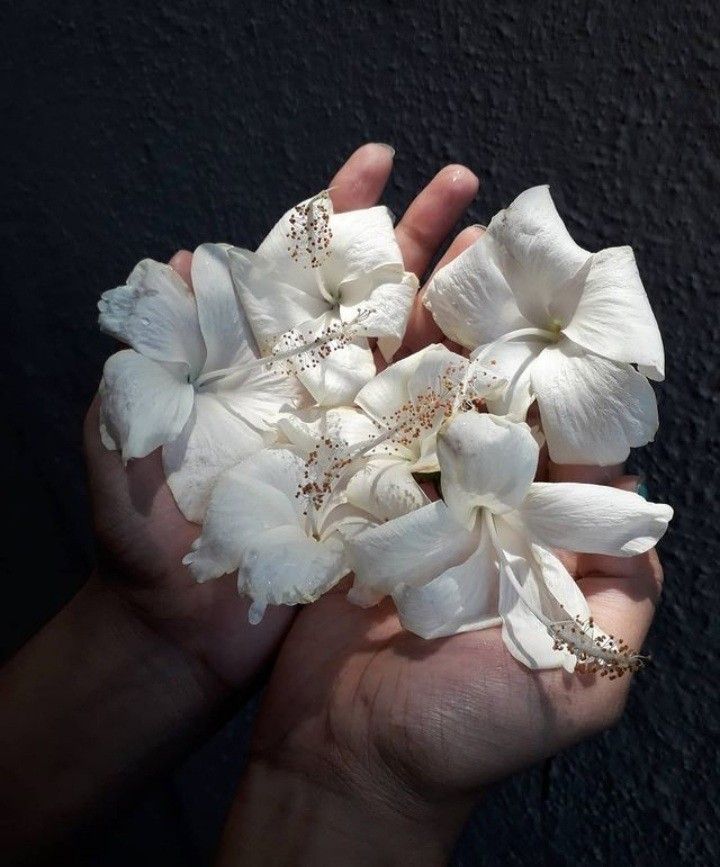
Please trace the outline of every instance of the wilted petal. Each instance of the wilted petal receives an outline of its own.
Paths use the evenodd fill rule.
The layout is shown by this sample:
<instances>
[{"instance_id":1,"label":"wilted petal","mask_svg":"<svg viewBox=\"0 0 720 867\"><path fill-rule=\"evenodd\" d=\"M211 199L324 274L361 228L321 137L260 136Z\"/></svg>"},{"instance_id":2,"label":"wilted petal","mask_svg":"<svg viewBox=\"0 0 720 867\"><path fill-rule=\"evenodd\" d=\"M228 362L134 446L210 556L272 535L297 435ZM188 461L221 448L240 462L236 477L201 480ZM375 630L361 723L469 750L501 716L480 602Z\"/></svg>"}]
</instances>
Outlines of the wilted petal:
<instances>
[{"instance_id":1,"label":"wilted petal","mask_svg":"<svg viewBox=\"0 0 720 867\"><path fill-rule=\"evenodd\" d=\"M101 435L106 445L112 443L121 450L123 460L144 457L163 444L173 440L180 435L193 408L194 389L187 381L187 367L183 364L157 363L132 350L122 350L109 358L104 365L101 412Z\"/></svg>"},{"instance_id":2,"label":"wilted petal","mask_svg":"<svg viewBox=\"0 0 720 867\"><path fill-rule=\"evenodd\" d=\"M672 508L664 504L650 503L635 493L611 487L576 483L533 483L523 504L516 514L532 538L543 545L580 552L625 556L637 555L653 547L663 535L673 514Z\"/></svg>"},{"instance_id":3,"label":"wilted petal","mask_svg":"<svg viewBox=\"0 0 720 867\"><path fill-rule=\"evenodd\" d=\"M655 380L664 379L664 350L661 336L638 271L632 248L624 246L603 250L593 255L590 269L577 307L570 321L563 330L567 337L585 348L615 361L638 364L642 373Z\"/></svg>"},{"instance_id":4,"label":"wilted petal","mask_svg":"<svg viewBox=\"0 0 720 867\"><path fill-rule=\"evenodd\" d=\"M349 502L378 519L385 521L398 517L427 504L429 500L413 477L407 461L390 458L377 458L369 461L352 475L346 487L345 494Z\"/></svg>"},{"instance_id":5,"label":"wilted petal","mask_svg":"<svg viewBox=\"0 0 720 867\"><path fill-rule=\"evenodd\" d=\"M426 639L435 638L499 625L501 621L498 612L499 587L496 557L486 528L482 528L477 546L467 560L457 566L452 567L428 583L417 587L403 585L392 593L400 620L404 628Z\"/></svg>"},{"instance_id":6,"label":"wilted petal","mask_svg":"<svg viewBox=\"0 0 720 867\"><path fill-rule=\"evenodd\" d=\"M204 581L238 569L238 588L254 600L254 620L268 604L295 604L316 598L347 572L342 539L335 533L319 540L313 538L306 515L307 501L297 496L306 461L289 449L266 449L243 461L220 477L212 493L201 535L183 561L197 580Z\"/></svg>"},{"instance_id":7,"label":"wilted petal","mask_svg":"<svg viewBox=\"0 0 720 867\"><path fill-rule=\"evenodd\" d=\"M522 192L510 206L496 215L490 223L487 232L496 244L498 262L522 314L533 324L545 330L553 321L563 325L570 321L578 303L591 254L577 245L568 232L556 209L547 186L538 186Z\"/></svg>"},{"instance_id":8,"label":"wilted petal","mask_svg":"<svg viewBox=\"0 0 720 867\"><path fill-rule=\"evenodd\" d=\"M647 379L627 364L619 364L590 353L565 339L554 346L545 349L533 363L531 369L532 388L537 398L551 459L558 463L606 465L620 463L627 458L631 447L641 446L652 440L658 425L657 407L654 392Z\"/></svg>"},{"instance_id":9,"label":"wilted petal","mask_svg":"<svg viewBox=\"0 0 720 867\"><path fill-rule=\"evenodd\" d=\"M126 284L103 293L98 303L100 328L145 356L156 361L186 363L192 380L198 375L205 361L205 347L200 328L195 300L190 290L179 275L169 265L149 259L145 259L138 263L129 276Z\"/></svg>"},{"instance_id":10,"label":"wilted petal","mask_svg":"<svg viewBox=\"0 0 720 867\"><path fill-rule=\"evenodd\" d=\"M326 286L340 287L343 281L352 278L352 299L346 300L342 293L337 296L338 303L357 303L360 291L357 281L365 279L365 299L382 282L386 282L386 274L378 270L394 264L402 275L403 261L401 252L396 240L391 213L384 205L355 210L333 215L330 223L332 235L328 254L322 261L321 268Z\"/></svg>"},{"instance_id":11,"label":"wilted petal","mask_svg":"<svg viewBox=\"0 0 720 867\"><path fill-rule=\"evenodd\" d=\"M229 245L206 243L196 248L192 256L191 275L200 326L207 350L207 355L203 371L206 373L252 362L255 357L255 340L251 329L241 308L234 289L228 258Z\"/></svg>"},{"instance_id":12,"label":"wilted petal","mask_svg":"<svg viewBox=\"0 0 720 867\"><path fill-rule=\"evenodd\" d=\"M193 411L181 435L163 447L163 464L168 484L179 507L187 519L199 523L203 520L213 485L220 474L251 454L263 447L263 439L260 433L228 410L213 395L197 394Z\"/></svg>"},{"instance_id":13,"label":"wilted petal","mask_svg":"<svg viewBox=\"0 0 720 867\"><path fill-rule=\"evenodd\" d=\"M262 353L267 354L281 334L294 328L299 324L320 316L330 310L330 305L317 289L315 271L295 268L304 277L298 281L294 272L289 273L280 269L274 260L246 250L231 247L228 252L232 278L240 301Z\"/></svg>"},{"instance_id":14,"label":"wilted petal","mask_svg":"<svg viewBox=\"0 0 720 867\"><path fill-rule=\"evenodd\" d=\"M212 395L229 410L259 431L270 431L275 429L281 413L306 404L308 400L307 393L294 376L290 376L270 365L252 363L240 367L234 372L203 387L200 393Z\"/></svg>"},{"instance_id":15,"label":"wilted petal","mask_svg":"<svg viewBox=\"0 0 720 867\"><path fill-rule=\"evenodd\" d=\"M428 582L450 568L466 561L478 544L477 534L459 525L442 501L437 501L400 517L364 531L348 542L349 553L357 584L366 586L380 593L390 593L401 584L418 586Z\"/></svg>"},{"instance_id":16,"label":"wilted petal","mask_svg":"<svg viewBox=\"0 0 720 867\"><path fill-rule=\"evenodd\" d=\"M531 376L531 367L533 362L548 344L541 338L526 337L522 339L517 339L496 345L489 353L484 346L471 356L477 358L486 368L505 380L507 384L503 390L486 397L488 409L498 415L510 415L522 421L535 398L532 387Z\"/></svg>"},{"instance_id":17,"label":"wilted petal","mask_svg":"<svg viewBox=\"0 0 720 867\"><path fill-rule=\"evenodd\" d=\"M590 614L587 603L574 580L561 563L551 552L534 546L520 533L515 530L502 517L496 522L498 536L506 558L514 574L534 608L553 622L577 616L585 618ZM554 640L541 620L531 611L507 578L500 576L499 612L503 621L503 637L506 647L517 660L532 669L547 669L564 667L571 671L575 668L575 657L566 651L553 649Z\"/></svg>"},{"instance_id":18,"label":"wilted petal","mask_svg":"<svg viewBox=\"0 0 720 867\"><path fill-rule=\"evenodd\" d=\"M336 349L332 349L328 355L316 364L309 364L303 368L302 363L296 368L298 378L320 406L338 406L351 404L362 387L373 378L376 369L371 351L365 338L360 338Z\"/></svg>"},{"instance_id":19,"label":"wilted petal","mask_svg":"<svg viewBox=\"0 0 720 867\"><path fill-rule=\"evenodd\" d=\"M508 284L499 267L493 238L486 233L482 237L434 275L425 291L423 302L444 334L456 342L472 350L508 332L530 326L529 322L520 312Z\"/></svg>"},{"instance_id":20,"label":"wilted petal","mask_svg":"<svg viewBox=\"0 0 720 867\"><path fill-rule=\"evenodd\" d=\"M347 317L349 313L356 314L360 310L359 333L365 336L378 338L378 347L385 360L389 361L401 346L418 288L417 278L412 274L407 273L401 281L384 283L375 289L368 300L355 308L341 308L341 314Z\"/></svg>"},{"instance_id":21,"label":"wilted petal","mask_svg":"<svg viewBox=\"0 0 720 867\"><path fill-rule=\"evenodd\" d=\"M238 571L238 590L251 598L261 612L267 604L279 604L292 605L312 602L328 590L349 571L344 555L343 541L337 534L328 539L320 541L310 538L297 526L281 526L262 533L247 544L242 554Z\"/></svg>"},{"instance_id":22,"label":"wilted petal","mask_svg":"<svg viewBox=\"0 0 720 867\"><path fill-rule=\"evenodd\" d=\"M445 501L457 520L469 528L474 524L478 508L486 508L497 514L517 508L523 501L536 473L539 453L538 445L527 425L491 415L466 412L456 416L439 431L437 442L437 451L441 473L443 496Z\"/></svg>"},{"instance_id":23,"label":"wilted petal","mask_svg":"<svg viewBox=\"0 0 720 867\"><path fill-rule=\"evenodd\" d=\"M193 544L193 551L184 558L183 562L190 567L195 579L202 582L238 569L244 549L251 541L267 531L280 526L302 527L304 523L303 507L295 496L300 476L306 464L301 457L288 449L266 449L247 458L220 476L212 492L201 535Z\"/></svg>"}]
</instances>

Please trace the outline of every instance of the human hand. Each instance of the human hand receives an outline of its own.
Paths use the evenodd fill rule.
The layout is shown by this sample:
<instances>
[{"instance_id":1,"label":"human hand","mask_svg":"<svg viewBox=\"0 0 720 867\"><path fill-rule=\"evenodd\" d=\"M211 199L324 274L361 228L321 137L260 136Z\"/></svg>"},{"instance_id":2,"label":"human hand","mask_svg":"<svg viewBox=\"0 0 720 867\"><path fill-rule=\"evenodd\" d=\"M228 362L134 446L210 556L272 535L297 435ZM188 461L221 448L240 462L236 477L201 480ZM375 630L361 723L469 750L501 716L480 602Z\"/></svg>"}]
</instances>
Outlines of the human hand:
<instances>
[{"instance_id":1,"label":"human hand","mask_svg":"<svg viewBox=\"0 0 720 867\"><path fill-rule=\"evenodd\" d=\"M403 630L389 600L368 611L348 604L341 586L300 612L285 640L270 681L257 724L251 762L228 823L220 864L283 862L283 843L270 833L275 822L283 821L283 838L297 863L438 863L445 858L477 794L486 785L507 776L613 724L623 710L630 678L616 680L555 670L534 672L515 661L504 646L499 627L427 642ZM579 582L597 621L635 647L642 646L660 589L662 573L655 552L628 559L594 555L562 555L566 566ZM635 489L636 479L621 476L622 467L591 468L553 465L543 458L540 480L591 482ZM408 214L398 226L398 237L411 266L421 273L443 236L427 226L404 228ZM421 307L417 307L405 343L415 350L440 336ZM449 260L477 238L482 230L470 227L456 238L443 261ZM423 240L409 248L407 238Z\"/></svg>"},{"instance_id":2,"label":"human hand","mask_svg":"<svg viewBox=\"0 0 720 867\"><path fill-rule=\"evenodd\" d=\"M233 574L202 584L197 584L181 561L201 529L183 517L165 480L160 450L123 466L119 453L106 450L99 436L99 399L97 395L87 415L84 436L95 529L100 551L99 580L116 591L145 623L198 659L227 687L238 687L254 675L272 655L295 613L291 607L274 607L257 627L248 624L248 600L239 596ZM375 205L379 198L392 168L393 150L380 144L367 144L353 153L331 182L334 209L338 212ZM191 287L191 252L179 251L169 263ZM430 200L454 181L447 173L441 182L429 187Z\"/></svg>"}]
</instances>

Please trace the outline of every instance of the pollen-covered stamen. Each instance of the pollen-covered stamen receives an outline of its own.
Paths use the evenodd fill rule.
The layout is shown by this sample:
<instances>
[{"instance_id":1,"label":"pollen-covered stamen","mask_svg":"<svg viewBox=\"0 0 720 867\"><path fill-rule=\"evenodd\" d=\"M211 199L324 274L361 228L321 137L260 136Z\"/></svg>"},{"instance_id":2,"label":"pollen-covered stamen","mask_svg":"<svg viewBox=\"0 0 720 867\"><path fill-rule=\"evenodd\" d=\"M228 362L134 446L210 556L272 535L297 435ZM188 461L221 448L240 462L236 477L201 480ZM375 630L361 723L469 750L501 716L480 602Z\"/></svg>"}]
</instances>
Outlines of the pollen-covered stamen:
<instances>
[{"instance_id":1,"label":"pollen-covered stamen","mask_svg":"<svg viewBox=\"0 0 720 867\"><path fill-rule=\"evenodd\" d=\"M498 538L493 517L486 511L485 522L497 555L502 574L507 578L529 611L543 624L554 641L554 650L564 650L575 656L579 664L576 669L580 672L595 673L615 679L627 672L634 672L643 668L647 660L629 647L622 639L617 640L612 636L601 632L595 625L592 617L585 620L578 616L573 618L544 583L545 607L559 615L554 619L548 616L518 580Z\"/></svg>"},{"instance_id":2,"label":"pollen-covered stamen","mask_svg":"<svg viewBox=\"0 0 720 867\"><path fill-rule=\"evenodd\" d=\"M294 497L304 501L303 515L309 518L315 529L317 523L316 519L326 505L329 497L349 466L352 462L350 443L340 435L327 433L316 442L308 454L303 474Z\"/></svg>"},{"instance_id":3,"label":"pollen-covered stamen","mask_svg":"<svg viewBox=\"0 0 720 867\"><path fill-rule=\"evenodd\" d=\"M305 269L318 269L331 253L330 247L332 239L331 217L332 209L329 193L326 189L307 201L298 205L293 209L289 218L288 244L287 251L292 259Z\"/></svg>"},{"instance_id":4,"label":"pollen-covered stamen","mask_svg":"<svg viewBox=\"0 0 720 867\"><path fill-rule=\"evenodd\" d=\"M368 308L360 311L353 321L345 323L336 318L322 327L319 331L315 328L295 328L284 333L274 340L265 342L261 348L265 357L263 362L269 367L279 367L280 371L288 375L292 375L316 368L331 354L353 343L358 337L362 336L363 322L374 312Z\"/></svg>"},{"instance_id":5,"label":"pollen-covered stamen","mask_svg":"<svg viewBox=\"0 0 720 867\"><path fill-rule=\"evenodd\" d=\"M596 627L592 617L584 620L578 616L574 619L568 615L568 619L557 622L548 627L548 631L554 640L554 649L565 650L573 654L578 660L579 670L606 676L611 680L621 677L627 672L637 672L645 666L647 658L634 651L621 639L616 639L611 635L607 635Z\"/></svg>"},{"instance_id":6,"label":"pollen-covered stamen","mask_svg":"<svg viewBox=\"0 0 720 867\"><path fill-rule=\"evenodd\" d=\"M422 437L437 427L452 414L458 392L461 387L461 366L456 364L449 364L439 375L435 384L426 388L391 412L379 418L378 422L386 432L383 436L383 442L377 445L384 451L392 451L393 447L402 446L408 448L415 446Z\"/></svg>"}]
</instances>

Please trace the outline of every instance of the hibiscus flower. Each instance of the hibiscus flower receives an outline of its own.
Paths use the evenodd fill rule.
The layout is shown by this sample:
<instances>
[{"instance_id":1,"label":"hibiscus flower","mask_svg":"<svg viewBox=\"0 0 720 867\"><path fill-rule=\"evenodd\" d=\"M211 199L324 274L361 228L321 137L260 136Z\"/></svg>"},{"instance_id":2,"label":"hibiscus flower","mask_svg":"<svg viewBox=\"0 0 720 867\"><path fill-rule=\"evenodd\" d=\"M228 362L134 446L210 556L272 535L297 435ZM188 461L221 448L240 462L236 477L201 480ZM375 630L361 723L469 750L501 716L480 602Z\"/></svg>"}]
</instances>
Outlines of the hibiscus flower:
<instances>
[{"instance_id":1,"label":"hibiscus flower","mask_svg":"<svg viewBox=\"0 0 720 867\"><path fill-rule=\"evenodd\" d=\"M592 621L586 600L553 549L631 557L650 549L664 533L673 511L668 505L649 503L635 493L598 485L534 482L540 448L527 425L499 417L469 412L454 417L438 435L438 452L444 501L435 502L379 526L365 529L348 541L357 590L356 599L373 601L385 594L392 595L404 628L428 639L502 624L503 640L513 656L531 668L574 667L578 659L614 676L642 664L639 656L599 630Z\"/></svg>"},{"instance_id":2,"label":"hibiscus flower","mask_svg":"<svg viewBox=\"0 0 720 867\"><path fill-rule=\"evenodd\" d=\"M290 209L277 223L255 253L235 248L229 251L231 268L237 291L263 354L297 358L296 374L320 406L349 405L361 387L375 375L375 366L367 338L377 338L378 349L388 361L400 347L418 285L416 276L404 270L402 255L396 241L390 211L381 206L335 214L327 190Z\"/></svg>"},{"instance_id":3,"label":"hibiscus flower","mask_svg":"<svg viewBox=\"0 0 720 867\"><path fill-rule=\"evenodd\" d=\"M255 341L235 295L227 261L228 245L204 244L195 250L192 260L192 291L170 266L147 258L138 263L124 285L104 293L98 303L100 328L131 347L112 355L105 364L101 387L101 434L106 447L120 450L124 461L145 456L161 446L165 474L179 508L190 521L202 521L211 487L219 473L266 445L281 409L301 404L304 391L297 381L259 359Z\"/></svg>"},{"instance_id":4,"label":"hibiscus flower","mask_svg":"<svg viewBox=\"0 0 720 867\"><path fill-rule=\"evenodd\" d=\"M650 442L658 426L655 395L647 379L662 380L664 376L663 344L630 247L614 247L592 254L574 243L556 209L546 185L526 190L507 208L495 216L481 238L434 276L423 301L445 334L471 351L472 357L501 372L510 384L503 399L489 403L491 410L500 414L510 412L522 419L531 403L537 400L551 459L557 462L606 465L625 461L631 448Z\"/></svg>"}]
</instances>

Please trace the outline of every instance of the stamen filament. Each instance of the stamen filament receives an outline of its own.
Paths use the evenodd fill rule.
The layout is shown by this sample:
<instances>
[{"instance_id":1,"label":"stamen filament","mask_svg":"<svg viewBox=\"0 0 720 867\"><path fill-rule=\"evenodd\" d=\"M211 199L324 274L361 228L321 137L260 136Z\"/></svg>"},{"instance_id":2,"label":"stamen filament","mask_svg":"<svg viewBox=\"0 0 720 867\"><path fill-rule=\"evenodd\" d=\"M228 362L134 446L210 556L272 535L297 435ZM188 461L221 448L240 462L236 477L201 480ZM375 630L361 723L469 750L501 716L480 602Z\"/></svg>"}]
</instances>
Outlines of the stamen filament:
<instances>
[{"instance_id":1,"label":"stamen filament","mask_svg":"<svg viewBox=\"0 0 720 867\"><path fill-rule=\"evenodd\" d=\"M471 357L473 361L479 362L485 359L498 346L519 339L527 337L533 337L544 340L548 342L554 342L557 338L557 333L550 331L534 327L515 330L501 336L489 344L479 347Z\"/></svg>"},{"instance_id":2,"label":"stamen filament","mask_svg":"<svg viewBox=\"0 0 720 867\"><path fill-rule=\"evenodd\" d=\"M552 620L537 606L515 575L499 540L493 517L489 510L484 510L483 518L490 534L492 543L498 557L502 574L507 578L527 608L546 628L553 639L555 650L565 650L573 655L587 671L605 676L609 674L611 680L623 676L625 672L636 672L645 665L646 659L631 649L621 639L617 640L612 636L596 630L592 616L585 622L578 616ZM545 585L549 600L561 611L567 613L562 605Z\"/></svg>"}]
</instances>

